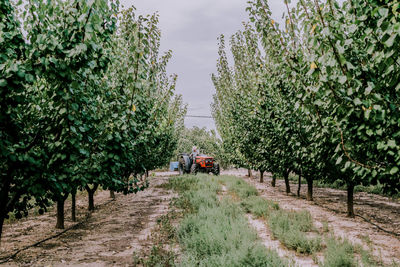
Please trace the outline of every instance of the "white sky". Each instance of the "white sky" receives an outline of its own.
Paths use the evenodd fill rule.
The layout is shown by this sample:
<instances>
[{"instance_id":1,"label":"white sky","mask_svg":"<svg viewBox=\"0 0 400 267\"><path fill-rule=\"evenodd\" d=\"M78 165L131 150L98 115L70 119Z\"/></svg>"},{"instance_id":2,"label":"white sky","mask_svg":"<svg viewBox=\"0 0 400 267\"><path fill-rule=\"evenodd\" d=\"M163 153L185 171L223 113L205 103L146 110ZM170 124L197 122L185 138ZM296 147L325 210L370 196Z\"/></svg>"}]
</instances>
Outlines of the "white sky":
<instances>
[{"instance_id":1,"label":"white sky","mask_svg":"<svg viewBox=\"0 0 400 267\"><path fill-rule=\"evenodd\" d=\"M215 89L211 80L211 74L216 71L216 61L218 57L217 37L222 33L228 38L242 28L242 22L248 20L248 15L245 10L248 5L246 0L121 0L121 4L126 7L135 6L138 14L150 14L158 11L160 15L160 21L159 26L162 32L161 51L173 50L173 56L168 67L168 72L178 74L177 93L182 94L185 101L188 105L188 115L212 115L210 106ZM213 119L195 118L186 118L185 123L187 127L197 126L215 130ZM281 20L282 13L286 10L283 0L269 0L270 7L277 21Z\"/></svg>"}]
</instances>

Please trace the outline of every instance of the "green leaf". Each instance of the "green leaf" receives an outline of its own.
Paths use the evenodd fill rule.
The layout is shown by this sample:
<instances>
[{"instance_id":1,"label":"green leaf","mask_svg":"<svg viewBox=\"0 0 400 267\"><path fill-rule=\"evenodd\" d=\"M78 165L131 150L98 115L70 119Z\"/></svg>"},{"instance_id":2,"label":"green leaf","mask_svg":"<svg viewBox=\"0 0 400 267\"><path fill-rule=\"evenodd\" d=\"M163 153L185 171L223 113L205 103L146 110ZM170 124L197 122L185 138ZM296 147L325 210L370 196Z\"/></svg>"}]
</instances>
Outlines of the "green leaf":
<instances>
[{"instance_id":1,"label":"green leaf","mask_svg":"<svg viewBox=\"0 0 400 267\"><path fill-rule=\"evenodd\" d=\"M369 119L370 118L371 110L367 109L366 111L365 109L364 115L365 119Z\"/></svg>"},{"instance_id":2,"label":"green leaf","mask_svg":"<svg viewBox=\"0 0 400 267\"><path fill-rule=\"evenodd\" d=\"M394 140L389 140L387 143L388 147L393 148L397 147L396 146L396 141Z\"/></svg>"},{"instance_id":3,"label":"green leaf","mask_svg":"<svg viewBox=\"0 0 400 267\"><path fill-rule=\"evenodd\" d=\"M381 16L385 18L388 16L389 10L386 8L382 8L384 7L380 8L379 9L378 11Z\"/></svg>"},{"instance_id":4,"label":"green leaf","mask_svg":"<svg viewBox=\"0 0 400 267\"><path fill-rule=\"evenodd\" d=\"M362 103L360 99L359 98L355 98L353 101L355 105L362 105Z\"/></svg>"},{"instance_id":5,"label":"green leaf","mask_svg":"<svg viewBox=\"0 0 400 267\"><path fill-rule=\"evenodd\" d=\"M351 163L350 161L347 161L345 164L344 168L346 169L350 167Z\"/></svg>"},{"instance_id":6,"label":"green leaf","mask_svg":"<svg viewBox=\"0 0 400 267\"><path fill-rule=\"evenodd\" d=\"M339 76L339 83L342 84L346 83L347 79L347 77L345 76Z\"/></svg>"},{"instance_id":7,"label":"green leaf","mask_svg":"<svg viewBox=\"0 0 400 267\"><path fill-rule=\"evenodd\" d=\"M60 115L65 114L67 111L67 109L65 108L61 108L59 112Z\"/></svg>"},{"instance_id":8,"label":"green leaf","mask_svg":"<svg viewBox=\"0 0 400 267\"><path fill-rule=\"evenodd\" d=\"M399 170L398 167L395 166L391 168L390 173L392 175L396 174Z\"/></svg>"},{"instance_id":9,"label":"green leaf","mask_svg":"<svg viewBox=\"0 0 400 267\"><path fill-rule=\"evenodd\" d=\"M397 34L393 33L387 41L385 42L386 46L391 47L392 47L397 36Z\"/></svg>"}]
</instances>

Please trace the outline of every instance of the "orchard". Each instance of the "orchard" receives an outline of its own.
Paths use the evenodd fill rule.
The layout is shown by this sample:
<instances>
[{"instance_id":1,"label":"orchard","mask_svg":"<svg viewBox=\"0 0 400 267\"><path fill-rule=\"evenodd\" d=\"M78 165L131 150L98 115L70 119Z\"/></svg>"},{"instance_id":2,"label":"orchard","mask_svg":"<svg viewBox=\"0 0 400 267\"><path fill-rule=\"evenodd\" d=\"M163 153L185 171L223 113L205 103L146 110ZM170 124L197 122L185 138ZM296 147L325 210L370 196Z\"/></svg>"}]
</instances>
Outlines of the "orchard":
<instances>
[{"instance_id":1,"label":"orchard","mask_svg":"<svg viewBox=\"0 0 400 267\"><path fill-rule=\"evenodd\" d=\"M353 201L353 190L356 185L382 184L386 192L398 194L400 187L400 122L399 29L400 3L396 1L335 1L299 0L295 6L286 1L285 25L279 25L272 17L268 1L250 1L248 9L251 24L245 24L243 29L229 39L234 63L233 68L228 65L224 35L219 38L219 58L217 64L217 73L212 76L217 93L214 98L213 112L224 146L230 147L237 166L259 170L262 178L265 170L277 176L284 177L287 185L286 192L290 192L288 176L292 172L306 179L308 186L307 200L313 200L313 180L331 181L340 180L347 186L348 216L354 216Z\"/></svg>"},{"instance_id":2,"label":"orchard","mask_svg":"<svg viewBox=\"0 0 400 267\"><path fill-rule=\"evenodd\" d=\"M57 207L57 228L64 228L64 202L71 193L74 201L77 190L87 190L89 197L88 209L94 210L93 195L99 187L124 194L135 193L146 188L149 182L141 180L148 171L166 165L177 144L186 110L181 97L174 93L177 76L167 76L166 67L172 55L170 51L160 56L160 33L157 16L137 16L132 8L120 11L117 2L101 0L91 1L32 1L25 5L23 14L11 1L5 0L0 3L0 37L1 140L0 233L4 221L12 211L18 219L27 214L33 206L39 206L41 214L54 202ZM157 151L171 154L160 160Z\"/></svg>"},{"instance_id":3,"label":"orchard","mask_svg":"<svg viewBox=\"0 0 400 267\"><path fill-rule=\"evenodd\" d=\"M144 15L133 6L125 9L118 0L0 0L0 265L25 266L103 265L108 266L312 266L336 267L347 266L399 266L400 240L400 0L280 0L219 1L211 7L212 0L193 1L175 0L159 2L160 14ZM160 30L165 28L169 36L165 43L177 45L181 49L174 58L171 50L164 51ZM248 21L237 24L227 18L239 6L239 2ZM209 65L213 73L208 86L196 80ZM122 1L148 8L153 2L149 0ZM166 71L183 67L184 74L179 77ZM280 3L283 14L281 20L275 17ZM219 34L234 26L234 35ZM208 44L205 37L216 30ZM183 166L191 166L192 172L185 172ZM183 152L185 160L177 163ZM196 173L201 166L204 173ZM211 168L216 175L208 175Z\"/></svg>"}]
</instances>

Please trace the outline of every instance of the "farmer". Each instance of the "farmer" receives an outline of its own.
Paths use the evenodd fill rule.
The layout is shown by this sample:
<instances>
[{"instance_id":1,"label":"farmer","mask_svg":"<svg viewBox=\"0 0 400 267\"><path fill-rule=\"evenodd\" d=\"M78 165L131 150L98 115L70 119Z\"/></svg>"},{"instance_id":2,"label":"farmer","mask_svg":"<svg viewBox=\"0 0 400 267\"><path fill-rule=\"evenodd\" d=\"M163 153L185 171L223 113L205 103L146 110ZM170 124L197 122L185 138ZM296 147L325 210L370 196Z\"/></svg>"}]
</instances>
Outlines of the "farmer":
<instances>
[{"instance_id":1,"label":"farmer","mask_svg":"<svg viewBox=\"0 0 400 267\"><path fill-rule=\"evenodd\" d=\"M191 158L193 159L199 154L198 150L196 146L193 146L192 149Z\"/></svg>"}]
</instances>

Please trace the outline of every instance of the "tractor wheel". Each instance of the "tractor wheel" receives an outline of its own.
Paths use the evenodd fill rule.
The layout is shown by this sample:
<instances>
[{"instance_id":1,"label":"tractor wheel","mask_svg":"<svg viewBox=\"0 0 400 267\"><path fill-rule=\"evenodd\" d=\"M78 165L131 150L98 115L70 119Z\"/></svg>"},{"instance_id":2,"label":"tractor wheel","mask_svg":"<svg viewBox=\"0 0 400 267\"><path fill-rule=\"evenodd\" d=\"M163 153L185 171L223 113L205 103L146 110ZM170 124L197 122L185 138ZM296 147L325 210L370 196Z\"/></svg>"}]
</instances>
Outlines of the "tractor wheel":
<instances>
[{"instance_id":1,"label":"tractor wheel","mask_svg":"<svg viewBox=\"0 0 400 267\"><path fill-rule=\"evenodd\" d=\"M212 171L215 176L216 174L216 176L220 175L220 167L218 163L215 163L213 167L213 171Z\"/></svg>"},{"instance_id":2,"label":"tractor wheel","mask_svg":"<svg viewBox=\"0 0 400 267\"><path fill-rule=\"evenodd\" d=\"M179 175L184 175L185 173L185 168L184 163L180 162L179 163L178 167L179 173Z\"/></svg>"},{"instance_id":3,"label":"tractor wheel","mask_svg":"<svg viewBox=\"0 0 400 267\"><path fill-rule=\"evenodd\" d=\"M194 163L193 165L192 163L191 170L191 174L196 175L197 175L198 171L198 165Z\"/></svg>"}]
</instances>

